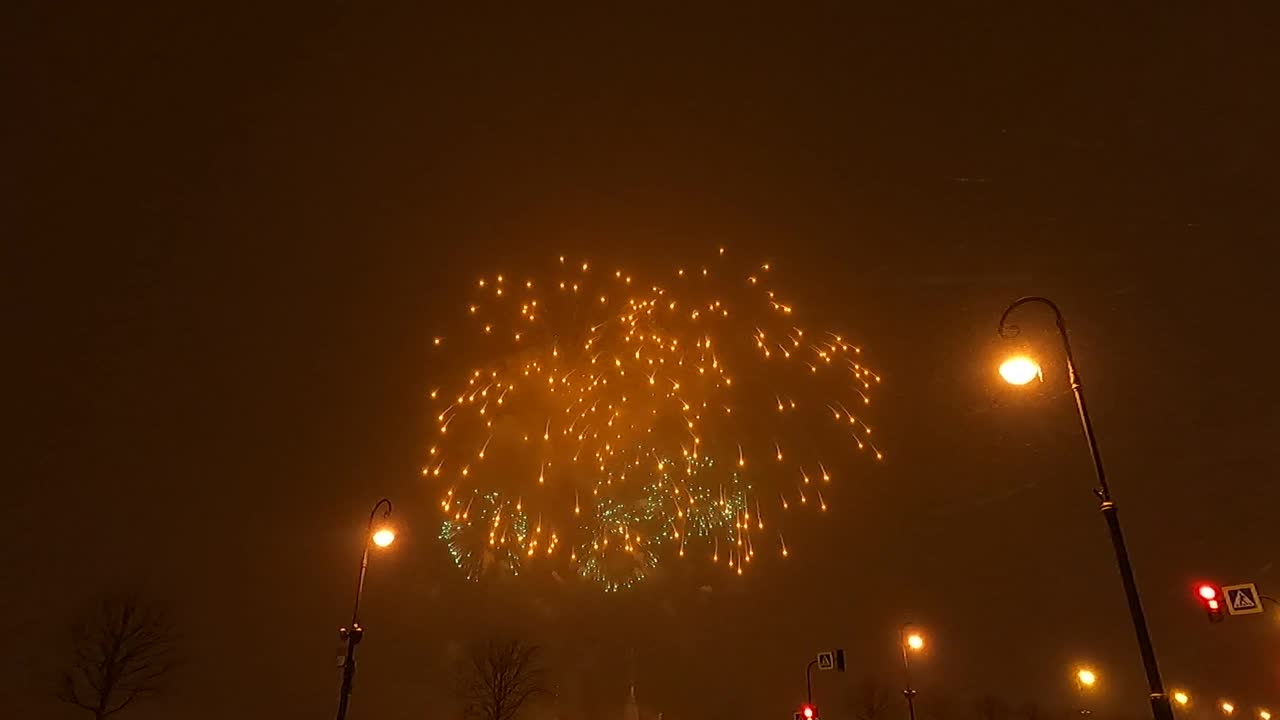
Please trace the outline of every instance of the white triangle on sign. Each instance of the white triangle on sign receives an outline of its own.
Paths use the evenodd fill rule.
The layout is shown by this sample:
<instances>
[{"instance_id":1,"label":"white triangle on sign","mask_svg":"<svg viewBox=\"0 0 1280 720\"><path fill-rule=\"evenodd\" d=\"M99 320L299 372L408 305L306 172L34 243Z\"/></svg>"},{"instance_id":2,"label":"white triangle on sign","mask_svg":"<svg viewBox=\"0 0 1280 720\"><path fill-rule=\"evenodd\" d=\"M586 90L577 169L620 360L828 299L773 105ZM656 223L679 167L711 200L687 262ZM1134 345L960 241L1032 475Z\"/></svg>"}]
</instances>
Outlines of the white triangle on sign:
<instances>
[{"instance_id":1,"label":"white triangle on sign","mask_svg":"<svg viewBox=\"0 0 1280 720\"><path fill-rule=\"evenodd\" d=\"M1247 609L1256 607L1255 603L1248 592L1242 590L1235 593L1235 597L1232 602L1232 607L1235 609Z\"/></svg>"}]
</instances>

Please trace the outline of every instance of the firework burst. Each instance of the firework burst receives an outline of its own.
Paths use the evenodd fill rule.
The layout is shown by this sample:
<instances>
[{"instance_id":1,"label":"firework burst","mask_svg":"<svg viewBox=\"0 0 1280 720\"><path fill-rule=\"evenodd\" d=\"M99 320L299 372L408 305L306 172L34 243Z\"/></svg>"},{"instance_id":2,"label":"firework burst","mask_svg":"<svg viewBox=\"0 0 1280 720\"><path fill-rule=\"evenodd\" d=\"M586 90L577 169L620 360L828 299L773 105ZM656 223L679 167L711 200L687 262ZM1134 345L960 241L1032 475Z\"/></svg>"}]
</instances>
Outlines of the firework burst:
<instances>
[{"instance_id":1,"label":"firework burst","mask_svg":"<svg viewBox=\"0 0 1280 720\"><path fill-rule=\"evenodd\" d=\"M486 361L459 381L431 391L435 425L423 474L441 488L442 535L458 565L473 579L492 569L515 573L535 562L569 562L585 577L613 590L628 587L648 577L664 558L703 557L742 575L761 545L787 555L785 540L769 515L828 508L825 492L848 450L882 458L863 415L879 376L860 362L861 350L837 334L812 330L772 285L768 263L736 271L729 269L722 252L713 265L672 269L667 276L645 282L627 272L559 258L549 273L477 278L474 299L464 306L470 332L463 338L434 338L441 353L460 345Z\"/></svg>"}]
</instances>

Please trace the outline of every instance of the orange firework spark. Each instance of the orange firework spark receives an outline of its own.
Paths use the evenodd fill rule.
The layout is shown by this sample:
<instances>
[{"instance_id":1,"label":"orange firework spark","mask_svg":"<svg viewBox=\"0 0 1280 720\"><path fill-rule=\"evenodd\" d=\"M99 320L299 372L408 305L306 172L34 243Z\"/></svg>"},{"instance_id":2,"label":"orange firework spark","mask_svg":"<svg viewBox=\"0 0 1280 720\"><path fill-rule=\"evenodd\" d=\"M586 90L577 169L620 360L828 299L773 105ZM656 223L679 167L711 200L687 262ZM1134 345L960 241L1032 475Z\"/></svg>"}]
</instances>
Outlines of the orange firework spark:
<instances>
[{"instance_id":1,"label":"orange firework spark","mask_svg":"<svg viewBox=\"0 0 1280 720\"><path fill-rule=\"evenodd\" d=\"M767 508L825 511L829 500L816 485L832 483L845 452L863 450L881 460L864 413L880 376L860 361L861 349L837 334L806 328L800 312L771 286L772 268L765 262L737 272L728 269L722 248L713 267L677 268L651 283L624 269L603 270L591 261L553 263L553 272L525 277L497 274L475 279L474 297L462 305L471 333L435 347L450 354L467 342L488 362L431 392L435 425L424 475L440 485L445 537L457 562L475 576L494 566L517 571L539 558L562 558L611 589L631 585L664 558L706 557L740 575L752 562L758 542L774 543L774 528L765 534ZM774 544L780 557L789 554L780 531Z\"/></svg>"}]
</instances>

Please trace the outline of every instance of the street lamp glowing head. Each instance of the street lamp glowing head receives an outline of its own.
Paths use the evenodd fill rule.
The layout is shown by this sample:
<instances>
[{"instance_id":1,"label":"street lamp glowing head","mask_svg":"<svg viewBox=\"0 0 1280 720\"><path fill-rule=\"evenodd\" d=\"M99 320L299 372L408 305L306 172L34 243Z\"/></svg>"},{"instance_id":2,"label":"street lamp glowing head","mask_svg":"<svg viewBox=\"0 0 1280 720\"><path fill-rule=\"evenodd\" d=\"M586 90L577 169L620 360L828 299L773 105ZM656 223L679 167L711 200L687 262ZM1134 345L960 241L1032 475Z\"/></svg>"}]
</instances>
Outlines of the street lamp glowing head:
<instances>
[{"instance_id":1,"label":"street lamp glowing head","mask_svg":"<svg viewBox=\"0 0 1280 720\"><path fill-rule=\"evenodd\" d=\"M1271 720L1271 714L1268 710L1264 709L1260 709L1258 713L1260 720Z\"/></svg>"},{"instance_id":2,"label":"street lamp glowing head","mask_svg":"<svg viewBox=\"0 0 1280 720\"><path fill-rule=\"evenodd\" d=\"M911 633L906 639L906 644L911 650L918 651L922 649L925 643L923 636L917 633Z\"/></svg>"},{"instance_id":3,"label":"street lamp glowing head","mask_svg":"<svg viewBox=\"0 0 1280 720\"><path fill-rule=\"evenodd\" d=\"M379 547L388 547L393 543L396 537L394 530L387 527L379 529L373 533L372 538L373 543Z\"/></svg>"},{"instance_id":4,"label":"street lamp glowing head","mask_svg":"<svg viewBox=\"0 0 1280 720\"><path fill-rule=\"evenodd\" d=\"M1040 366L1032 358L1020 355L1005 360L999 367L999 372L1002 378L1007 382L1014 385L1024 385L1042 376Z\"/></svg>"},{"instance_id":5,"label":"street lamp glowing head","mask_svg":"<svg viewBox=\"0 0 1280 720\"><path fill-rule=\"evenodd\" d=\"M1082 668L1077 671L1077 678L1081 685L1085 687L1091 687L1097 682L1097 675L1090 669L1086 668Z\"/></svg>"},{"instance_id":6,"label":"street lamp glowing head","mask_svg":"<svg viewBox=\"0 0 1280 720\"><path fill-rule=\"evenodd\" d=\"M1224 714L1229 715L1234 714L1235 707L1233 703L1229 701L1222 701L1220 704L1220 708Z\"/></svg>"},{"instance_id":7,"label":"street lamp glowing head","mask_svg":"<svg viewBox=\"0 0 1280 720\"><path fill-rule=\"evenodd\" d=\"M1190 696L1184 691L1175 691L1172 697L1177 704L1181 706L1186 706L1190 701Z\"/></svg>"}]
</instances>

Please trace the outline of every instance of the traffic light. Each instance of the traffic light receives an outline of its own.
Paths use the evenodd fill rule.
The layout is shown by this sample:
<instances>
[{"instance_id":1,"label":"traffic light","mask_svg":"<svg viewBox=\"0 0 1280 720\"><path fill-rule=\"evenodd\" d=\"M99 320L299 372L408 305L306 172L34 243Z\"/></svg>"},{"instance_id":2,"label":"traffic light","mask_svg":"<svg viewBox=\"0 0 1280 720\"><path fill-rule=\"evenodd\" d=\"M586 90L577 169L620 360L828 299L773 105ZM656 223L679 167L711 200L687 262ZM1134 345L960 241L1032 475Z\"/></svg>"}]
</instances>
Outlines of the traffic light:
<instances>
[{"instance_id":1,"label":"traffic light","mask_svg":"<svg viewBox=\"0 0 1280 720\"><path fill-rule=\"evenodd\" d=\"M1223 603L1221 591L1217 586L1206 583L1202 583L1197 588L1197 595L1205 609L1211 623L1221 622L1224 618L1222 610L1223 608Z\"/></svg>"},{"instance_id":2,"label":"traffic light","mask_svg":"<svg viewBox=\"0 0 1280 720\"><path fill-rule=\"evenodd\" d=\"M795 720L818 720L818 712L816 707L810 704L806 704L801 706L800 710L795 713Z\"/></svg>"}]
</instances>

